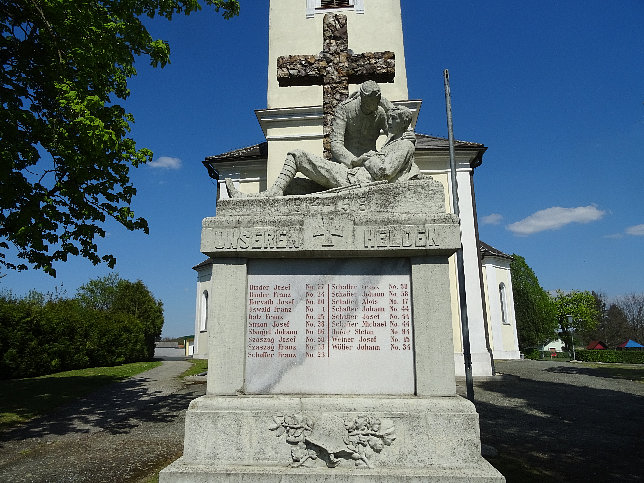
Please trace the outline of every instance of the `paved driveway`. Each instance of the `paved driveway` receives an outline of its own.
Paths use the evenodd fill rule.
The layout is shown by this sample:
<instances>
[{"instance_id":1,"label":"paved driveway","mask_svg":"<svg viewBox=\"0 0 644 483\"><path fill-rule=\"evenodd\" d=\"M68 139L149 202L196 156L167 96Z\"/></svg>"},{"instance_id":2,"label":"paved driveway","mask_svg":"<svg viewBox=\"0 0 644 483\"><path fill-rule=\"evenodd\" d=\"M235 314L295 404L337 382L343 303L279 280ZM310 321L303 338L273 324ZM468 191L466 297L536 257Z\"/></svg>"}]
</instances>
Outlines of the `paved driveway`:
<instances>
[{"instance_id":1,"label":"paved driveway","mask_svg":"<svg viewBox=\"0 0 644 483\"><path fill-rule=\"evenodd\" d=\"M498 456L489 458L491 463L502 470L510 483L532 481L599 482L612 481L643 481L644 383L621 379L615 374L570 363L523 361L498 361L495 367L505 376L475 382L476 407L479 412L482 442L497 449ZM160 469L182 454L183 447L184 415L190 400L205 393L205 384L187 385L175 377L189 366L189 362L169 360L159 367L128 380L111 385L49 416L35 420L24 427L0 434L0 481L59 482L110 482L135 481Z\"/></svg>"},{"instance_id":2,"label":"paved driveway","mask_svg":"<svg viewBox=\"0 0 644 483\"><path fill-rule=\"evenodd\" d=\"M475 383L475 403L480 416L482 442L497 449L499 456L488 459L495 467L503 466L509 483L529 481L606 482L644 481L644 383L623 379L606 364L607 371L574 363L524 360L520 361L496 361L496 370L506 376ZM464 387L459 390L464 395Z\"/></svg>"},{"instance_id":3,"label":"paved driveway","mask_svg":"<svg viewBox=\"0 0 644 483\"><path fill-rule=\"evenodd\" d=\"M205 384L186 385L177 377L191 365L188 361L164 361L161 366L124 381L110 385L45 417L39 418L20 428L0 433L0 482L113 482L134 481L159 469L182 454L183 446L184 422L185 410L192 399L205 393Z\"/></svg>"}]
</instances>

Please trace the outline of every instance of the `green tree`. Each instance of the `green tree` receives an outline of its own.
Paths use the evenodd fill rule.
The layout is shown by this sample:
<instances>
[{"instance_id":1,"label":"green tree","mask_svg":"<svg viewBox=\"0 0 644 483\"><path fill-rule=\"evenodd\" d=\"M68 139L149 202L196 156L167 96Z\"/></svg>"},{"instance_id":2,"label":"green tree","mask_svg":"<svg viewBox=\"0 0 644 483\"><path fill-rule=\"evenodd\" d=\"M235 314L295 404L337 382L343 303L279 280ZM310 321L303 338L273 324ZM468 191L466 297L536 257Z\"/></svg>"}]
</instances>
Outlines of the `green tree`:
<instances>
[{"instance_id":1,"label":"green tree","mask_svg":"<svg viewBox=\"0 0 644 483\"><path fill-rule=\"evenodd\" d=\"M239 13L239 2L234 0L4 0L0 4L0 59L2 63L0 95L0 231L0 267L15 269L37 268L55 276L54 263L66 260L69 255L81 255L96 264L105 262L112 268L117 260L110 254L100 255L96 240L105 236L104 222L111 217L129 230L148 230L146 219L135 217L130 205L136 190L130 181L129 170L153 158L150 150L137 148L134 140L127 136L134 118L116 101L128 98L128 79L136 74L134 63L136 56L146 55L154 67L169 63L170 48L166 42L152 38L140 18L160 16L170 20L175 14L189 14L207 5L221 11L226 19Z\"/></svg>"},{"instance_id":2,"label":"green tree","mask_svg":"<svg viewBox=\"0 0 644 483\"><path fill-rule=\"evenodd\" d=\"M153 359L156 340L161 336L164 321L163 310L163 305L161 301L154 298L146 286L140 281L132 282L125 280L120 280L117 286L117 291L111 311L117 313L131 315L142 324L144 337L145 358L149 359Z\"/></svg>"},{"instance_id":3,"label":"green tree","mask_svg":"<svg viewBox=\"0 0 644 483\"><path fill-rule=\"evenodd\" d=\"M89 281L78 289L76 298L85 308L104 312L123 325L124 315L132 318L140 327L143 337L142 343L144 359L150 359L154 356L155 341L160 337L164 321L162 301L156 299L142 281L133 282L123 279L116 272L107 276Z\"/></svg>"},{"instance_id":4,"label":"green tree","mask_svg":"<svg viewBox=\"0 0 644 483\"><path fill-rule=\"evenodd\" d=\"M540 347L554 338L557 325L555 309L551 299L547 292L540 285L538 279L534 272L527 264L523 257L513 254L513 260L511 264L511 272L519 346L522 350Z\"/></svg>"},{"instance_id":5,"label":"green tree","mask_svg":"<svg viewBox=\"0 0 644 483\"><path fill-rule=\"evenodd\" d=\"M585 291L580 291L564 292L558 290L553 300L556 313L557 324L563 329L562 338L570 348L574 337L574 333L584 334L596 328L599 323L600 313L597 308L596 298L591 292ZM576 343L582 342L578 337ZM569 319L568 316L572 316L572 323Z\"/></svg>"},{"instance_id":6,"label":"green tree","mask_svg":"<svg viewBox=\"0 0 644 483\"><path fill-rule=\"evenodd\" d=\"M626 316L632 335L629 337L634 339L638 342L644 344L644 293L632 293L615 298L615 302L620 308Z\"/></svg>"},{"instance_id":7,"label":"green tree","mask_svg":"<svg viewBox=\"0 0 644 483\"><path fill-rule=\"evenodd\" d=\"M78 288L76 298L84 307L98 310L109 311L112 307L117 294L117 287L121 279L118 273L112 273L107 276L91 280Z\"/></svg>"},{"instance_id":8,"label":"green tree","mask_svg":"<svg viewBox=\"0 0 644 483\"><path fill-rule=\"evenodd\" d=\"M614 348L623 341L633 337L633 332L628 322L627 316L617 304L613 303L608 304L604 294L593 292L596 308L599 314L599 320L596 327L586 331L582 332L585 342L587 343L593 340L599 340L606 344L608 348Z\"/></svg>"}]
</instances>

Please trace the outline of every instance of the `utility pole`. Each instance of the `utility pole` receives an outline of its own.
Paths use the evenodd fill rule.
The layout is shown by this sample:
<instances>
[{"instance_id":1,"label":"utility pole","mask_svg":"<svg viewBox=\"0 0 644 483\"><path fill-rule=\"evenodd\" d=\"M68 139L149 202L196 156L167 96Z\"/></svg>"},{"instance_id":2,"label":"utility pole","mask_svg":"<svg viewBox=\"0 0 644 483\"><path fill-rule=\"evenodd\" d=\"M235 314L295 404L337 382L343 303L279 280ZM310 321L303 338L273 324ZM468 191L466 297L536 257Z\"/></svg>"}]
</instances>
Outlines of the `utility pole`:
<instances>
[{"instance_id":1,"label":"utility pole","mask_svg":"<svg viewBox=\"0 0 644 483\"><path fill-rule=\"evenodd\" d=\"M460 313L464 360L466 381L467 397L470 401L474 402L474 397L472 371L472 364L468 322L464 267L463 259L462 236L462 229L460 221L460 215L457 174L455 160L453 129L451 105L451 94L449 84L449 73L447 69L444 70L444 79L447 119L450 160L452 201L453 211L459 220L461 246L456 253L458 287L459 291Z\"/></svg>"}]
</instances>

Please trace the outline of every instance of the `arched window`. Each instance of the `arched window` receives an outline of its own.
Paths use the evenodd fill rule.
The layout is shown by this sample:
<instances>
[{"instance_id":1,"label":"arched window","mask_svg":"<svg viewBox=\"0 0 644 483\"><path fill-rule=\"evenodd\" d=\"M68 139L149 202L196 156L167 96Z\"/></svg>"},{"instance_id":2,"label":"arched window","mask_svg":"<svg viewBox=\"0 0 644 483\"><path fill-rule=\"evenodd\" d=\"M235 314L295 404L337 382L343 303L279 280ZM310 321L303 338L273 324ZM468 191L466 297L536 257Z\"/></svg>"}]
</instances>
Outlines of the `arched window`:
<instances>
[{"instance_id":1,"label":"arched window","mask_svg":"<svg viewBox=\"0 0 644 483\"><path fill-rule=\"evenodd\" d=\"M506 288L504 283L500 283L499 288L499 292L501 307L501 311L502 323L506 325L510 323L507 316L507 311L506 292Z\"/></svg>"},{"instance_id":2,"label":"arched window","mask_svg":"<svg viewBox=\"0 0 644 483\"><path fill-rule=\"evenodd\" d=\"M200 308L200 331L207 331L208 313L208 291L204 290L202 294Z\"/></svg>"}]
</instances>

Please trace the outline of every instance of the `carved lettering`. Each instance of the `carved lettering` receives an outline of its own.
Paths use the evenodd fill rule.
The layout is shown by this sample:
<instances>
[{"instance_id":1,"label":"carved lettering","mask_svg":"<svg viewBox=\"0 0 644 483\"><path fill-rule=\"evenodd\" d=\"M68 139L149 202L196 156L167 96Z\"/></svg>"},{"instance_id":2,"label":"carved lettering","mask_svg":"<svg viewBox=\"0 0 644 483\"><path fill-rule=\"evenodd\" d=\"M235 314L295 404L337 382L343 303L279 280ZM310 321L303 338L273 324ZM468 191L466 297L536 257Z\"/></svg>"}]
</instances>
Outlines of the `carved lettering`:
<instances>
[{"instance_id":1,"label":"carved lettering","mask_svg":"<svg viewBox=\"0 0 644 483\"><path fill-rule=\"evenodd\" d=\"M248 249L257 250L270 250L283 249L291 250L300 248L301 244L301 234L300 229L270 228L242 229L226 229L213 230L212 235L213 245L216 250L244 250Z\"/></svg>"},{"instance_id":2,"label":"carved lettering","mask_svg":"<svg viewBox=\"0 0 644 483\"><path fill-rule=\"evenodd\" d=\"M414 226L389 226L378 228L365 228L363 238L364 243L364 248L371 249L394 248L423 248L439 246L436 240L435 232L432 227Z\"/></svg>"},{"instance_id":3,"label":"carved lettering","mask_svg":"<svg viewBox=\"0 0 644 483\"><path fill-rule=\"evenodd\" d=\"M289 387L298 387L301 382L308 391L316 373L330 373L343 370L353 364L367 367L372 379L380 375L379 367L397 365L403 360L401 367L410 383L402 393L413 394L413 346L409 275L390 274L383 270L379 262L378 266L385 274L372 277L368 275L325 275L253 274L249 273L247 291L247 312L246 345L247 359L246 371L248 393L262 393L276 384L270 379L274 373ZM374 240L390 240L388 230L380 230ZM253 383L253 377L264 377L263 382ZM278 384L274 390L277 394L281 390ZM395 243L402 244L403 239L399 238Z\"/></svg>"}]
</instances>

